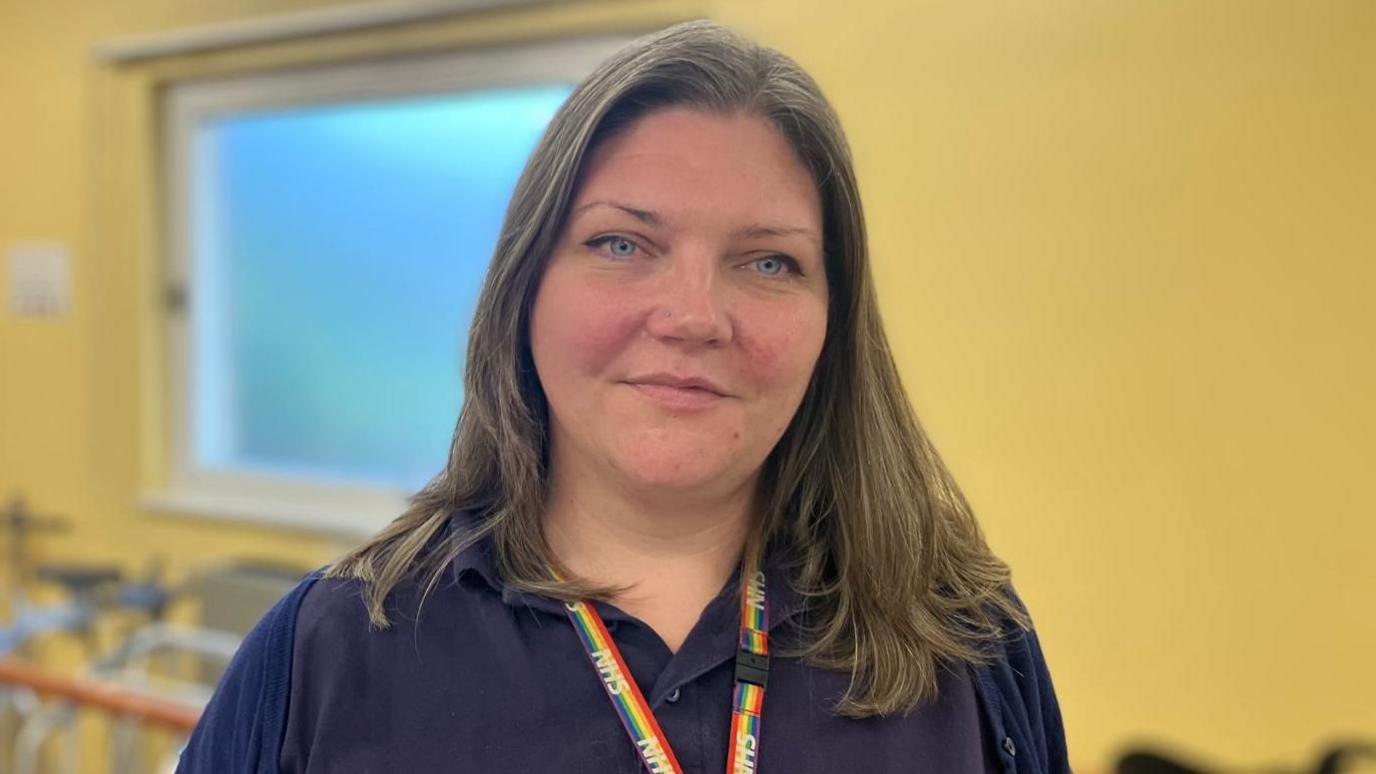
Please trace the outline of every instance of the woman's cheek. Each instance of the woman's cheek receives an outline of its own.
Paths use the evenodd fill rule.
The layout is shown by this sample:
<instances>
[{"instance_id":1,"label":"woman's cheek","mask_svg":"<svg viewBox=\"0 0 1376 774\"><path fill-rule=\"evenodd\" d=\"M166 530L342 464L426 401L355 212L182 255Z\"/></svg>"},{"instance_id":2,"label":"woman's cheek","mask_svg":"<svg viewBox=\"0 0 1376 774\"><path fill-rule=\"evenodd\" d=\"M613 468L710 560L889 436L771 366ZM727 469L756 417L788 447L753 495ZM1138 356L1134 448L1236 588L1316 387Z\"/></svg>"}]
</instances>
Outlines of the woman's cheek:
<instances>
[{"instance_id":1,"label":"woman's cheek","mask_svg":"<svg viewBox=\"0 0 1376 774\"><path fill-rule=\"evenodd\" d=\"M549 317L544 328L559 340L563 357L578 361L580 373L596 375L615 359L637 328L635 305L638 296L624 287L570 275L551 277L550 295L545 299Z\"/></svg>"},{"instance_id":2,"label":"woman's cheek","mask_svg":"<svg viewBox=\"0 0 1376 774\"><path fill-rule=\"evenodd\" d=\"M825 334L825 306L814 310L815 302L795 304L785 309L764 310L752 316L750 323L741 333L748 366L758 382L774 385L779 389L795 386L800 395L810 377L820 351Z\"/></svg>"},{"instance_id":3,"label":"woman's cheek","mask_svg":"<svg viewBox=\"0 0 1376 774\"><path fill-rule=\"evenodd\" d=\"M588 334L590 348L610 359L624 350L631 340L643 330L645 294L636 292L633 285L613 285L609 287L604 285L597 288L585 300L589 307Z\"/></svg>"}]
</instances>

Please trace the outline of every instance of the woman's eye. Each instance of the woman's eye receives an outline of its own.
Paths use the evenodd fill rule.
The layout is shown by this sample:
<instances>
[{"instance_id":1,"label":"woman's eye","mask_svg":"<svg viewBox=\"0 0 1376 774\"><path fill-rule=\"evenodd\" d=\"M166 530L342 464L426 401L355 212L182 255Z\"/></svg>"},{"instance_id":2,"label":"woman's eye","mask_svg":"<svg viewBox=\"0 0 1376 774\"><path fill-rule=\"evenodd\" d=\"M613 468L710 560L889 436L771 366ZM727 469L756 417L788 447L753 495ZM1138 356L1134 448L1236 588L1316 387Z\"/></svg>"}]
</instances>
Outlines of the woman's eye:
<instances>
[{"instance_id":1,"label":"woman's eye","mask_svg":"<svg viewBox=\"0 0 1376 774\"><path fill-rule=\"evenodd\" d=\"M589 247L595 248L605 246L607 250L613 257L622 258L633 257L638 249L636 243L624 237L609 235L593 239L586 243Z\"/></svg>"},{"instance_id":2,"label":"woman's eye","mask_svg":"<svg viewBox=\"0 0 1376 774\"><path fill-rule=\"evenodd\" d=\"M752 262L760 273L767 276L782 276L791 272L797 273L796 266L792 264L792 259L781 255L775 255L758 259Z\"/></svg>"}]
</instances>

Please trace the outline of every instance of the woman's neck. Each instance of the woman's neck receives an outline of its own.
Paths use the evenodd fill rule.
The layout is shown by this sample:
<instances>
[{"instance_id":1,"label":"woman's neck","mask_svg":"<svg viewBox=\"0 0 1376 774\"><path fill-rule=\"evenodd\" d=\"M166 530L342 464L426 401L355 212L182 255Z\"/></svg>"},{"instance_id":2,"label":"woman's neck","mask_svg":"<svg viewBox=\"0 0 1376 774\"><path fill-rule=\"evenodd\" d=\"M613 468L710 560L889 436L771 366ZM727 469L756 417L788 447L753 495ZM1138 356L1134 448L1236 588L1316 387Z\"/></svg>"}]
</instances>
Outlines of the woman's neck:
<instances>
[{"instance_id":1,"label":"woman's neck","mask_svg":"<svg viewBox=\"0 0 1376 774\"><path fill-rule=\"evenodd\" d=\"M607 496L603 492L553 490L545 516L545 534L552 550L568 570L598 585L633 586L661 577L665 572L706 576L716 581L717 589L736 567L750 526L751 500L746 496L713 508L700 507L687 508Z\"/></svg>"},{"instance_id":2,"label":"woman's neck","mask_svg":"<svg viewBox=\"0 0 1376 774\"><path fill-rule=\"evenodd\" d=\"M544 525L549 546L566 570L593 584L625 589L611 601L651 625L674 651L706 605L717 594L736 569L751 525L753 485L722 499L690 502L680 494L657 498L628 493L599 483L595 476L553 476Z\"/></svg>"}]
</instances>

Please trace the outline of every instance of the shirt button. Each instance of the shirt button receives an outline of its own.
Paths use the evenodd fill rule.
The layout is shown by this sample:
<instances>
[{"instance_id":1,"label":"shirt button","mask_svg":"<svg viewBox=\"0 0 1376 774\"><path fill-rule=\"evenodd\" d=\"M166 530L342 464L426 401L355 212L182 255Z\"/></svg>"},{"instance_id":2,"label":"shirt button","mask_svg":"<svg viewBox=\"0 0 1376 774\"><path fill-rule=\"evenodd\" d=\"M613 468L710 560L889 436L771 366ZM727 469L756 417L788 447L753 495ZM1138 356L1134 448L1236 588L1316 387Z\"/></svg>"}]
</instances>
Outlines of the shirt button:
<instances>
[{"instance_id":1,"label":"shirt button","mask_svg":"<svg viewBox=\"0 0 1376 774\"><path fill-rule=\"evenodd\" d=\"M1003 749L1011 756L1016 756L1016 747L1011 737L1005 737L1003 741Z\"/></svg>"},{"instance_id":2,"label":"shirt button","mask_svg":"<svg viewBox=\"0 0 1376 774\"><path fill-rule=\"evenodd\" d=\"M669 703L675 703L679 700L680 696L680 688L675 688L665 697L665 701Z\"/></svg>"}]
</instances>

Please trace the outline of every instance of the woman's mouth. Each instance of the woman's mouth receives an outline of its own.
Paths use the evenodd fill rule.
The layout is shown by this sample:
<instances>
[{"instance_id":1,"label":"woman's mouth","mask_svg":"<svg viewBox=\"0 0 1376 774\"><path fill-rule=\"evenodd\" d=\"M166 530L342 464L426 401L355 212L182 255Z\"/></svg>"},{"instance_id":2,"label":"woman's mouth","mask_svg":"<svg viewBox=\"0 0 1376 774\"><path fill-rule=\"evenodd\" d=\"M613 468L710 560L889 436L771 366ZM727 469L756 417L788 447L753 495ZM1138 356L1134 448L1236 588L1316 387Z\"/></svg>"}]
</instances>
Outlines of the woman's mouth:
<instances>
[{"instance_id":1,"label":"woman's mouth","mask_svg":"<svg viewBox=\"0 0 1376 774\"><path fill-rule=\"evenodd\" d=\"M729 397L723 391L708 380L697 378L680 378L664 375L655 375L637 379L629 380L625 383L643 396L667 409L675 411L690 411L708 408Z\"/></svg>"}]
</instances>

